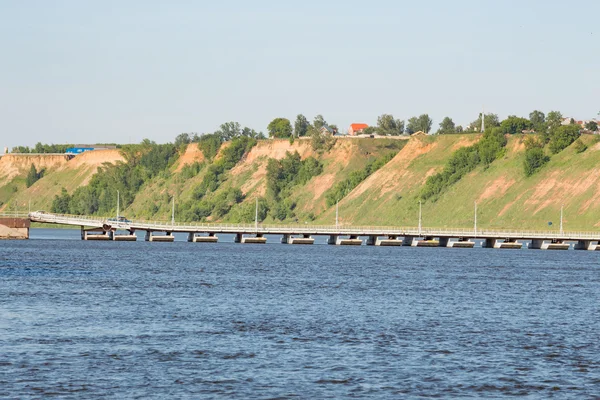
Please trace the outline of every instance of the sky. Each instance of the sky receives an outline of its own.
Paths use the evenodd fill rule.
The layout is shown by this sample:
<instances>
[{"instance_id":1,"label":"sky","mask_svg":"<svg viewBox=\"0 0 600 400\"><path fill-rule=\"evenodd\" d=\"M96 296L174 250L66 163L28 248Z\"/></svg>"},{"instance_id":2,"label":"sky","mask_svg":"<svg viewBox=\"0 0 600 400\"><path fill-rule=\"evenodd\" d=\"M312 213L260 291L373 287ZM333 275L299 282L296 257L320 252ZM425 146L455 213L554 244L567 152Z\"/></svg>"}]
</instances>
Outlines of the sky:
<instances>
[{"instance_id":1,"label":"sky","mask_svg":"<svg viewBox=\"0 0 600 400\"><path fill-rule=\"evenodd\" d=\"M446 115L462 126L476 119L482 108L503 118L509 115L527 116L533 110L556 110L578 119L596 118L600 109L600 1L529 0L317 1L288 2L259 0L251 1L134 1L0 0L0 148L43 143L137 143L146 138L165 144L182 132L213 133L222 122L235 121L264 133L270 120L282 116L293 121L300 112L312 120L317 114L344 129L356 121L376 125L377 116L387 112L402 120L427 112L434 119L434 130Z\"/></svg>"}]
</instances>

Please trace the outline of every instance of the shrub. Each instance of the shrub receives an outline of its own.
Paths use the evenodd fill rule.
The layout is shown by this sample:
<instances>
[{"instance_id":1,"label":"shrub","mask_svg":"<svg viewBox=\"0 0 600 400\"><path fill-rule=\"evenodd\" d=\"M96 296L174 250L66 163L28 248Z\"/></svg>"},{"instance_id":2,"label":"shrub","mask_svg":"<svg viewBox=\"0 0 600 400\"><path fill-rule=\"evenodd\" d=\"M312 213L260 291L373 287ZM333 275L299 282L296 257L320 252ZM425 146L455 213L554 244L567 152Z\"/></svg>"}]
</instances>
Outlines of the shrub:
<instances>
[{"instance_id":1,"label":"shrub","mask_svg":"<svg viewBox=\"0 0 600 400\"><path fill-rule=\"evenodd\" d=\"M586 145L579 139L577 139L574 143L574 148L576 153L581 153L587 150L587 145Z\"/></svg>"},{"instance_id":2,"label":"shrub","mask_svg":"<svg viewBox=\"0 0 600 400\"><path fill-rule=\"evenodd\" d=\"M558 127L551 137L549 144L550 151L554 154L558 153L570 145L576 140L580 137L580 126L571 124L573 125L566 125Z\"/></svg>"},{"instance_id":3,"label":"shrub","mask_svg":"<svg viewBox=\"0 0 600 400\"><path fill-rule=\"evenodd\" d=\"M524 164L524 171L526 176L530 176L534 174L538 170L544 166L549 160L550 158L546 156L542 148L537 147L526 150Z\"/></svg>"}]
</instances>

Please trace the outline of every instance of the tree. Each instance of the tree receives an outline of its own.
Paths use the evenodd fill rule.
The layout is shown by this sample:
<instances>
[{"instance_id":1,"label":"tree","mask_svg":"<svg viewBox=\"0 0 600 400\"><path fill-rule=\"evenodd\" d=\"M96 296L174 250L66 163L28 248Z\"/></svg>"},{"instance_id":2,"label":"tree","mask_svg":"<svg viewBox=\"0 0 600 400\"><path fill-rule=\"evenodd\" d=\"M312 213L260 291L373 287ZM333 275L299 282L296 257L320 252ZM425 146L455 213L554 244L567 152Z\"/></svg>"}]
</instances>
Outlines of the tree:
<instances>
[{"instance_id":1,"label":"tree","mask_svg":"<svg viewBox=\"0 0 600 400\"><path fill-rule=\"evenodd\" d=\"M404 120L394 119L393 115L389 114L383 114L377 118L377 130L379 134L383 135L398 136L404 133Z\"/></svg>"},{"instance_id":2,"label":"tree","mask_svg":"<svg viewBox=\"0 0 600 400\"><path fill-rule=\"evenodd\" d=\"M229 141L237 137L241 137L241 125L237 122L230 121L232 122L227 122L220 125L220 129L215 132L215 134L219 135L223 141Z\"/></svg>"},{"instance_id":3,"label":"tree","mask_svg":"<svg viewBox=\"0 0 600 400\"><path fill-rule=\"evenodd\" d=\"M545 114L542 112L537 110L533 110L529 115L529 120L533 129L537 132L540 133L544 132L546 129L546 121Z\"/></svg>"},{"instance_id":4,"label":"tree","mask_svg":"<svg viewBox=\"0 0 600 400\"><path fill-rule=\"evenodd\" d=\"M445 117L439 125L440 125L440 127L437 133L438 134L448 134L457 133L457 129L454 122L453 121L450 117ZM462 131L462 126L461 129Z\"/></svg>"},{"instance_id":5,"label":"tree","mask_svg":"<svg viewBox=\"0 0 600 400\"><path fill-rule=\"evenodd\" d=\"M549 160L549 157L545 155L544 150L538 147L534 147L526 150L524 164L524 171L526 176L530 176L534 174L537 170L544 166Z\"/></svg>"},{"instance_id":6,"label":"tree","mask_svg":"<svg viewBox=\"0 0 600 400\"><path fill-rule=\"evenodd\" d=\"M187 144L191 143L191 138L189 134L187 133L181 133L175 138L174 145L179 148L180 147Z\"/></svg>"},{"instance_id":7,"label":"tree","mask_svg":"<svg viewBox=\"0 0 600 400\"><path fill-rule=\"evenodd\" d=\"M288 138L292 136L293 129L289 120L285 118L274 118L269 124L267 128L269 132L269 136L272 138Z\"/></svg>"},{"instance_id":8,"label":"tree","mask_svg":"<svg viewBox=\"0 0 600 400\"><path fill-rule=\"evenodd\" d=\"M319 115L316 116L313 121L313 126L318 129L322 128L322 127L327 125L327 122L325 121L323 116L319 114Z\"/></svg>"},{"instance_id":9,"label":"tree","mask_svg":"<svg viewBox=\"0 0 600 400\"><path fill-rule=\"evenodd\" d=\"M489 113L490 114L485 114L484 120L485 124L485 129L488 129L500 126L500 121L498 115ZM477 120L473 121L470 125L472 130L476 132L480 131L481 127L481 123L482 113L480 113Z\"/></svg>"},{"instance_id":10,"label":"tree","mask_svg":"<svg viewBox=\"0 0 600 400\"><path fill-rule=\"evenodd\" d=\"M557 111L550 111L547 115L546 121L548 126L549 131L550 130L558 128L562 123L563 116L561 112Z\"/></svg>"},{"instance_id":11,"label":"tree","mask_svg":"<svg viewBox=\"0 0 600 400\"><path fill-rule=\"evenodd\" d=\"M558 153L570 145L581 136L580 130L581 130L579 125L562 125L556 129L556 130L553 134L549 143L549 148L554 155Z\"/></svg>"},{"instance_id":12,"label":"tree","mask_svg":"<svg viewBox=\"0 0 600 400\"><path fill-rule=\"evenodd\" d=\"M456 125L456 133L463 133L464 129L462 125L458 125L457 127Z\"/></svg>"},{"instance_id":13,"label":"tree","mask_svg":"<svg viewBox=\"0 0 600 400\"><path fill-rule=\"evenodd\" d=\"M594 121L589 121L585 124L585 128L590 131L594 132L598 130L598 123Z\"/></svg>"},{"instance_id":14,"label":"tree","mask_svg":"<svg viewBox=\"0 0 600 400\"><path fill-rule=\"evenodd\" d=\"M26 185L28 188L32 186L40 177L40 175L37 170L33 162L26 178Z\"/></svg>"},{"instance_id":15,"label":"tree","mask_svg":"<svg viewBox=\"0 0 600 400\"><path fill-rule=\"evenodd\" d=\"M294 135L297 137L301 137L306 136L310 124L305 116L301 114L297 114L296 120L294 124Z\"/></svg>"},{"instance_id":16,"label":"tree","mask_svg":"<svg viewBox=\"0 0 600 400\"><path fill-rule=\"evenodd\" d=\"M408 134L412 134L416 132L421 131L428 133L431 129L432 124L432 120L427 114L423 114L418 117L413 117L409 119L407 124L406 131Z\"/></svg>"},{"instance_id":17,"label":"tree","mask_svg":"<svg viewBox=\"0 0 600 400\"><path fill-rule=\"evenodd\" d=\"M525 130L529 129L531 126L531 122L527 119L519 117L512 115L503 120L500 126L503 133L514 134L520 133Z\"/></svg>"}]
</instances>

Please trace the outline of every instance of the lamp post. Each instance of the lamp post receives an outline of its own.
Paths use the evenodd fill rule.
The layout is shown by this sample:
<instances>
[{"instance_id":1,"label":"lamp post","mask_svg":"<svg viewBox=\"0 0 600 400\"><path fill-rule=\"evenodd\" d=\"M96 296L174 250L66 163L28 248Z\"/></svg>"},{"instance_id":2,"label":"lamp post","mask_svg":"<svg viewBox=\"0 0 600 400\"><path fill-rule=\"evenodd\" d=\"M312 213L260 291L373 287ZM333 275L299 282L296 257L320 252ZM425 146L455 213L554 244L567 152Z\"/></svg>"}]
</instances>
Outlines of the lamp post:
<instances>
[{"instance_id":1,"label":"lamp post","mask_svg":"<svg viewBox=\"0 0 600 400\"><path fill-rule=\"evenodd\" d=\"M175 216L175 195L173 195L172 204L172 217L171 222L173 227L175 223L174 214Z\"/></svg>"},{"instance_id":2,"label":"lamp post","mask_svg":"<svg viewBox=\"0 0 600 400\"><path fill-rule=\"evenodd\" d=\"M336 226L336 230L338 229L338 225L339 209L339 199L336 203L336 221L335 219Z\"/></svg>"},{"instance_id":3,"label":"lamp post","mask_svg":"<svg viewBox=\"0 0 600 400\"><path fill-rule=\"evenodd\" d=\"M421 236L422 226L422 203L423 202L419 201L419 215L418 228L418 232L419 236Z\"/></svg>"},{"instance_id":4,"label":"lamp post","mask_svg":"<svg viewBox=\"0 0 600 400\"><path fill-rule=\"evenodd\" d=\"M258 231L258 197L256 197L255 200L255 229L257 233Z\"/></svg>"},{"instance_id":5,"label":"lamp post","mask_svg":"<svg viewBox=\"0 0 600 400\"><path fill-rule=\"evenodd\" d=\"M564 205L561 204L560 221L560 234L562 237L563 233L563 209Z\"/></svg>"},{"instance_id":6,"label":"lamp post","mask_svg":"<svg viewBox=\"0 0 600 400\"><path fill-rule=\"evenodd\" d=\"M477 202L474 202L474 230L475 238L477 235Z\"/></svg>"},{"instance_id":7,"label":"lamp post","mask_svg":"<svg viewBox=\"0 0 600 400\"><path fill-rule=\"evenodd\" d=\"M118 189L117 192L117 213L116 217L118 222L120 212L119 207L120 209L120 193Z\"/></svg>"}]
</instances>

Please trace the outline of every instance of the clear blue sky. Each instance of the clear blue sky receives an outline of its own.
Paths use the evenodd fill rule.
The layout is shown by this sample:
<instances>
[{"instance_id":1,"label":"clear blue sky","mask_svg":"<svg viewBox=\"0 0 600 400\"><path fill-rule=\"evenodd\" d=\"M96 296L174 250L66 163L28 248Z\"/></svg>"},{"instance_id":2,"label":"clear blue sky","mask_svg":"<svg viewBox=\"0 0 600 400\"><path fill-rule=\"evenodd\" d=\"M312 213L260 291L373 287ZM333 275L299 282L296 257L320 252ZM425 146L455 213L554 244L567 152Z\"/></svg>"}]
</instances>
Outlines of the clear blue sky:
<instances>
[{"instance_id":1,"label":"clear blue sky","mask_svg":"<svg viewBox=\"0 0 600 400\"><path fill-rule=\"evenodd\" d=\"M534 109L562 111L566 115L582 119L594 118L600 110L600 1L592 0L414 1L306 1L289 3L280 1L59 1L0 0L0 146L33 145L39 141L46 143L140 142L144 137L159 142L172 141L180 132L213 132L221 123L233 120L263 132L273 117L286 117L292 120L301 112L311 119L319 112L329 122L345 128L354 121L375 124L377 116L386 112L403 119L429 112L436 128L443 117L449 115L460 125L474 120L482 105L502 118L510 114L526 116Z\"/></svg>"}]
</instances>

